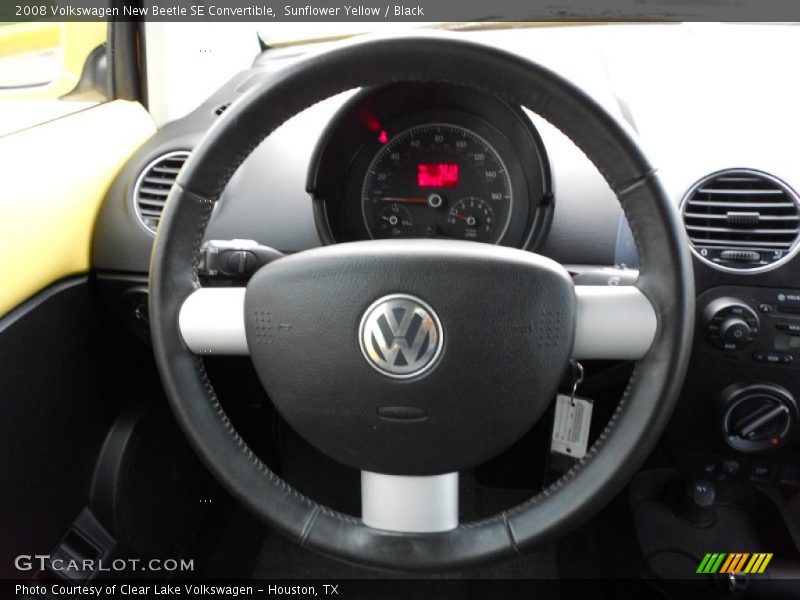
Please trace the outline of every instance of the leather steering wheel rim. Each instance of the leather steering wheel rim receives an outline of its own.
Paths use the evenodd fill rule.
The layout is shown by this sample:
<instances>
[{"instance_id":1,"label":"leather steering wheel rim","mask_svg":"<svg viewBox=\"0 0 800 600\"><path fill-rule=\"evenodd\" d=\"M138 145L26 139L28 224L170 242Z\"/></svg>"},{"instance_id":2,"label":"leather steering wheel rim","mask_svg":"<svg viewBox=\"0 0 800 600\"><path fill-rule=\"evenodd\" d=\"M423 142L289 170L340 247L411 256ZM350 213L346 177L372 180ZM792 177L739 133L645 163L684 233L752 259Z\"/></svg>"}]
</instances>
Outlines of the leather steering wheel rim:
<instances>
[{"instance_id":1,"label":"leather steering wheel rim","mask_svg":"<svg viewBox=\"0 0 800 600\"><path fill-rule=\"evenodd\" d=\"M665 427L679 393L690 355L694 313L694 290L690 255L675 208L662 188L654 170L627 131L589 96L561 77L517 55L456 38L422 37L352 42L288 67L247 92L220 117L193 151L169 197L156 238L150 269L150 308L153 348L166 393L177 419L197 453L228 491L262 520L299 544L346 561L380 568L417 571L455 569L509 557L566 534L614 497L638 470ZM446 83L482 90L541 115L571 139L596 166L619 199L633 233L642 261L637 286L653 305L658 323L653 344L637 365L618 408L593 447L566 475L530 500L490 518L461 525L451 531L419 534L393 532L369 528L360 519L328 509L299 493L269 469L243 441L221 407L200 358L188 349L177 323L183 301L199 287L196 261L213 206L237 168L260 142L288 119L321 100L350 89L405 81Z\"/></svg>"}]
</instances>

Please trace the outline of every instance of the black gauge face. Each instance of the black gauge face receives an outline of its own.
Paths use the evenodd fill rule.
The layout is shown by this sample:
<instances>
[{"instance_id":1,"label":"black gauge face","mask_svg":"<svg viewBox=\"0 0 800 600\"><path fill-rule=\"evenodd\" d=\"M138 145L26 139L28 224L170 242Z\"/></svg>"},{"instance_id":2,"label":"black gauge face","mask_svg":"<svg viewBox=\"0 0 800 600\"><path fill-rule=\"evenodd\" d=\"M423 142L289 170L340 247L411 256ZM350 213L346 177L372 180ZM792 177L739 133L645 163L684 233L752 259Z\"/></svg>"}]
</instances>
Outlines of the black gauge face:
<instances>
[{"instance_id":1,"label":"black gauge face","mask_svg":"<svg viewBox=\"0 0 800 600\"><path fill-rule=\"evenodd\" d=\"M510 221L514 198L509 173L503 160L495 148L481 136L464 127L443 123L431 123L410 128L386 141L369 164L362 188L362 211L367 231L374 238L449 237L497 244L502 239Z\"/></svg>"}]
</instances>

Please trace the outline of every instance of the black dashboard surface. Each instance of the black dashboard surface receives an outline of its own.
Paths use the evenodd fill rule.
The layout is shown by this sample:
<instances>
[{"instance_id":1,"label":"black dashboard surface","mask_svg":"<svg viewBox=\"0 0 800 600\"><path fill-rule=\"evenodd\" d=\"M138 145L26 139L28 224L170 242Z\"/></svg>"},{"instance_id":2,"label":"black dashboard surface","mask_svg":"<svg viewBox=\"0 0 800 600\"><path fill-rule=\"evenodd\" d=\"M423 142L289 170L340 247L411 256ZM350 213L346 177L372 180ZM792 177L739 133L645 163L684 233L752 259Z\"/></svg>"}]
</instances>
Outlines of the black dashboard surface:
<instances>
[{"instance_id":1,"label":"black dashboard surface","mask_svg":"<svg viewBox=\"0 0 800 600\"><path fill-rule=\"evenodd\" d=\"M485 121L484 126L500 133L519 157L517 171L523 171L521 196L527 198L511 223L514 235L502 243L530 248L561 262L606 265L613 264L621 212L611 192L584 156L559 132L537 117L506 106L494 98L465 98L430 90L420 93L411 86L391 100L400 102L406 114L443 107ZM308 179L309 167L314 165L316 148L339 125L339 135L347 139L345 106L353 101L353 93L347 93L319 104L287 122L262 143L244 163L226 189L207 233L207 239L251 239L284 252L296 252L332 241L324 223L315 212L315 198L331 199L326 190L314 189L318 182ZM123 168L108 193L98 218L93 248L93 266L100 271L147 273L153 234L138 220L133 196L137 178L151 162L171 151L190 151L227 106L262 78L271 76L284 65L297 58L298 50L268 51L259 56L250 69L237 74L188 115L163 125ZM326 164L346 173L358 150L358 146L328 153ZM366 231L345 227L329 211L339 241L364 238ZM322 182L350 183L344 174L339 179L323 174ZM357 183L348 193L361 193ZM617 108L609 96L604 104Z\"/></svg>"}]
</instances>

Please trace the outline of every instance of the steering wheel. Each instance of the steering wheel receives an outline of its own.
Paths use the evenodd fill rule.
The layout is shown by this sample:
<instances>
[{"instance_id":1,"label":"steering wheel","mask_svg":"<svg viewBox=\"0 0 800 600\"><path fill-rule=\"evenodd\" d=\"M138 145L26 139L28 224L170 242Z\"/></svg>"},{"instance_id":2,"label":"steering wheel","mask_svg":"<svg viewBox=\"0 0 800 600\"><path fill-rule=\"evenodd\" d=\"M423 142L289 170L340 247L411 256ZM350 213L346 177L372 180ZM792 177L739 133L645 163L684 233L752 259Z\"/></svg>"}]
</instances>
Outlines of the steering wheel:
<instances>
[{"instance_id":1,"label":"steering wheel","mask_svg":"<svg viewBox=\"0 0 800 600\"><path fill-rule=\"evenodd\" d=\"M456 38L419 37L353 42L295 64L247 92L218 119L192 153L170 195L155 242L150 271L150 316L155 357L171 407L195 450L226 489L257 516L299 544L343 560L367 566L410 571L453 569L505 558L567 533L615 496L640 467L666 425L685 375L692 337L694 292L690 257L677 216L652 167L626 130L583 92L559 76L519 56ZM565 268L548 258L526 251L465 241L401 240L356 242L313 249L278 259L258 270L245 288L201 288L195 264L212 210L231 176L257 145L281 124L315 103L348 89L399 82L439 82L487 92L536 112L566 134L598 168L622 204L640 253L641 267L636 286L604 287L575 286ZM637 359L625 396L595 444L562 478L528 501L482 521L458 524L458 471L483 463L509 447L536 423L553 400L570 359ZM222 409L201 360L207 354L249 354L268 395L291 426L310 443L335 460L361 470L362 518L338 513L299 493L273 472L250 450Z\"/></svg>"}]
</instances>

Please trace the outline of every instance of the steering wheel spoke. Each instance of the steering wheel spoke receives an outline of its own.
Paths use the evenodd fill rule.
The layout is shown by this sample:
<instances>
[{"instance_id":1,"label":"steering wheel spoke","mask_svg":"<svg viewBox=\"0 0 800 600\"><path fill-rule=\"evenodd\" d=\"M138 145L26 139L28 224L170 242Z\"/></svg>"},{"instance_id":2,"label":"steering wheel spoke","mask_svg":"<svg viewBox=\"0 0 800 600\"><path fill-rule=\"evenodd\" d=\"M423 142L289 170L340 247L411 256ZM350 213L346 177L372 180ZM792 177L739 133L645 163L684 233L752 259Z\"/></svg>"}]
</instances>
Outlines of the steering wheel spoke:
<instances>
[{"instance_id":1,"label":"steering wheel spoke","mask_svg":"<svg viewBox=\"0 0 800 600\"><path fill-rule=\"evenodd\" d=\"M604 359L635 360L643 357L654 341L657 325L656 312L649 299L635 286L585 286L577 285L575 289L576 301L576 320L575 341L573 347L573 359Z\"/></svg>"},{"instance_id":2,"label":"steering wheel spoke","mask_svg":"<svg viewBox=\"0 0 800 600\"><path fill-rule=\"evenodd\" d=\"M409 476L381 474L362 470L361 482L362 519L365 525L377 529L400 532L425 533L448 531L456 528L459 523L458 515L459 505L458 487L459 477L457 472L428 476Z\"/></svg>"},{"instance_id":3,"label":"steering wheel spoke","mask_svg":"<svg viewBox=\"0 0 800 600\"><path fill-rule=\"evenodd\" d=\"M244 307L246 287L232 287L230 288L201 288L192 293L182 304L179 315L179 328L184 341L193 353L203 355L249 355L245 330Z\"/></svg>"},{"instance_id":4,"label":"steering wheel spoke","mask_svg":"<svg viewBox=\"0 0 800 600\"><path fill-rule=\"evenodd\" d=\"M577 301L575 342L573 349L573 359L604 359L633 360L641 358L651 346L656 332L656 312L647 297L635 286L579 286L574 287ZM227 288L201 288L194 292L184 301L179 318L180 331L186 344L196 355L249 355L245 330L244 309L245 287Z\"/></svg>"}]
</instances>

